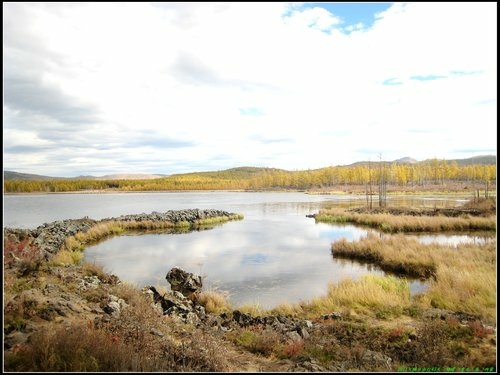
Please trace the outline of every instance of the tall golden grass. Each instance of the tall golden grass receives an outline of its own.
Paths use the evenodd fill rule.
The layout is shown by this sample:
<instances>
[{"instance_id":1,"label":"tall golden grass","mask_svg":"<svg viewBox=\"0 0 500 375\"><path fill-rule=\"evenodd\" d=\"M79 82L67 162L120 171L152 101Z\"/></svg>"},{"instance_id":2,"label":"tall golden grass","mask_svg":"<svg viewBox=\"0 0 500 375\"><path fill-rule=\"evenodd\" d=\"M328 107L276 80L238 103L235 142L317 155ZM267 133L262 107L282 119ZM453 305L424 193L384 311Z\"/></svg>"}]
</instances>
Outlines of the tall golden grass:
<instances>
[{"instance_id":1,"label":"tall golden grass","mask_svg":"<svg viewBox=\"0 0 500 375\"><path fill-rule=\"evenodd\" d=\"M422 307L435 307L474 314L489 320L495 320L496 300L496 241L492 241L482 244L460 244L456 246L435 244L423 244L414 239L408 239L401 235L388 236L381 238L369 233L369 235L357 241L351 242L344 240L337 241L332 244L332 251L334 255L338 253L353 258L361 258L370 259L381 266L400 271L406 269L412 274L422 273L425 277L430 271L435 277L429 281L429 289L423 294L415 298ZM360 290L361 295L365 292Z\"/></svg>"},{"instance_id":2,"label":"tall golden grass","mask_svg":"<svg viewBox=\"0 0 500 375\"><path fill-rule=\"evenodd\" d=\"M368 235L355 242L350 242L345 239L341 239L332 243L332 252L334 256L338 256L372 261L383 269L389 271L401 273L413 276L427 278L436 274L437 265L433 255L436 245L432 245L424 246L415 239L406 237L405 235L395 235L387 237L383 239L373 233L369 233Z\"/></svg>"},{"instance_id":3,"label":"tall golden grass","mask_svg":"<svg viewBox=\"0 0 500 375\"><path fill-rule=\"evenodd\" d=\"M225 312L229 312L233 309L223 294L213 290L207 290L203 291L198 295L197 300L198 303L204 306L207 313L218 314Z\"/></svg>"},{"instance_id":4,"label":"tall golden grass","mask_svg":"<svg viewBox=\"0 0 500 375\"><path fill-rule=\"evenodd\" d=\"M404 311L402 310L411 306L409 283L405 279L401 279L394 276L385 276L367 275L358 280L345 279L338 283L330 283L326 296L318 297L308 302L301 303L301 308L306 316L316 317L322 314L330 313L336 311L346 311L346 310L369 315L373 314L381 316L398 316Z\"/></svg>"},{"instance_id":5,"label":"tall golden grass","mask_svg":"<svg viewBox=\"0 0 500 375\"><path fill-rule=\"evenodd\" d=\"M478 217L466 215L460 217L432 216L392 215L387 213L369 214L362 214L354 212L350 212L342 209L333 208L321 210L316 217L316 222L333 223L352 223L372 227L388 233L409 232L431 232L454 231L466 231L475 230L496 231L496 216L484 217Z\"/></svg>"}]
</instances>

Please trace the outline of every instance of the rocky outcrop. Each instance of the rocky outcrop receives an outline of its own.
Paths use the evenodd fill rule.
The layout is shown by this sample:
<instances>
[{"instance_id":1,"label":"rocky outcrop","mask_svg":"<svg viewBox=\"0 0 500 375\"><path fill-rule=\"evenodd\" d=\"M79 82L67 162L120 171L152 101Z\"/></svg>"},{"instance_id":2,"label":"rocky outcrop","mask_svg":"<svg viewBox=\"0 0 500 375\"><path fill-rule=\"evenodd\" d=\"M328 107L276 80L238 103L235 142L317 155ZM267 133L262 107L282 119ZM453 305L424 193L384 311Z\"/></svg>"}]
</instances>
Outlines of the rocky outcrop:
<instances>
[{"instance_id":1,"label":"rocky outcrop","mask_svg":"<svg viewBox=\"0 0 500 375\"><path fill-rule=\"evenodd\" d=\"M144 214L146 213L131 215L124 215L114 218L103 219L102 221L118 220L119 221L139 221L137 222L146 221L166 221L174 223L186 222L193 223L199 220L220 217L230 217L236 214L221 210L209 209L204 210L196 209L187 209L185 210L170 210L162 213L158 212L153 212L150 214Z\"/></svg>"},{"instance_id":2,"label":"rocky outcrop","mask_svg":"<svg viewBox=\"0 0 500 375\"><path fill-rule=\"evenodd\" d=\"M174 291L161 295L153 285L148 287L144 288L144 292L150 295L153 303L160 308L164 315L174 316L183 322L198 325L202 323L206 318L206 315L204 307L196 303L177 291Z\"/></svg>"},{"instance_id":3,"label":"rocky outcrop","mask_svg":"<svg viewBox=\"0 0 500 375\"><path fill-rule=\"evenodd\" d=\"M79 232L86 232L98 222L94 220L85 218L84 219L57 221L50 223L43 224L32 231L32 235L34 238L33 245L38 247L42 252L52 254L58 252L68 237L73 236Z\"/></svg>"},{"instance_id":4,"label":"rocky outcrop","mask_svg":"<svg viewBox=\"0 0 500 375\"><path fill-rule=\"evenodd\" d=\"M172 291L178 291L183 295L191 300L195 300L198 293L202 286L202 281L201 276L191 273L187 272L180 268L174 267L168 272L166 276L166 280L170 283Z\"/></svg>"},{"instance_id":5,"label":"rocky outcrop","mask_svg":"<svg viewBox=\"0 0 500 375\"><path fill-rule=\"evenodd\" d=\"M29 247L29 251L39 253L40 257L47 259L53 254L57 253L64 244L67 238L73 236L79 232L86 232L96 225L100 223L111 221L162 222L169 222L176 224L183 222L195 225L198 220L220 217L225 217L230 218L236 216L236 214L220 210L210 209L203 210L195 209L189 209L187 210L170 210L162 213L158 212L153 212L149 214L124 215L112 218L106 218L99 221L87 218L79 219L71 219L42 224L34 230L24 229L4 228L4 236L9 242L15 246L21 246Z\"/></svg>"},{"instance_id":6,"label":"rocky outcrop","mask_svg":"<svg viewBox=\"0 0 500 375\"><path fill-rule=\"evenodd\" d=\"M293 340L305 339L309 337L309 332L313 327L313 323L309 320L302 320L280 315L275 316L255 317L237 310L231 312L218 315L207 314L203 306L197 303L196 298L193 298L202 286L201 276L187 272L177 267L173 267L168 273L166 278L171 284L172 291L161 295L154 286L150 286L144 289L145 293L150 294L153 303L162 310L164 315L175 316L184 322L207 326L216 330L227 331L241 327L260 326L264 328L273 330Z\"/></svg>"}]
</instances>

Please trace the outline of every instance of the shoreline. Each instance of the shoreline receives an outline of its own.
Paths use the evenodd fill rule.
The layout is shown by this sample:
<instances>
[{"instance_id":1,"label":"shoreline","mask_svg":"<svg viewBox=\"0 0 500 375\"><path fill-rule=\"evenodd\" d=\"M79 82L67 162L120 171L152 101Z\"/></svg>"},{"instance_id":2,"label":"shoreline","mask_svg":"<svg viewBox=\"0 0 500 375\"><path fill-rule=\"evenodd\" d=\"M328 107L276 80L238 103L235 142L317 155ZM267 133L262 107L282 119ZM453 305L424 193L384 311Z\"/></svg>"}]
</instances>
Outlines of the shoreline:
<instances>
[{"instance_id":1,"label":"shoreline","mask_svg":"<svg viewBox=\"0 0 500 375\"><path fill-rule=\"evenodd\" d=\"M357 192L349 191L340 191L336 190L328 191L302 190L296 190L292 189L288 190L279 189L259 190L231 189L211 189L207 190L139 190L135 191L113 190L87 190L77 191L55 192L4 192L3 196L23 196L46 195L82 194L137 194L184 193L215 193L219 192L224 193L302 193L308 195L326 195L324 196L334 195L351 196L366 197L366 193L361 191ZM471 192L455 191L429 190L427 191L392 191L387 193L388 196L414 196L435 195L439 196L444 195L453 195L466 197L470 197ZM488 193L492 197L496 197L496 191ZM371 197L378 197L378 194L372 194Z\"/></svg>"},{"instance_id":2,"label":"shoreline","mask_svg":"<svg viewBox=\"0 0 500 375\"><path fill-rule=\"evenodd\" d=\"M73 372L81 372L89 369L82 358L91 358L90 364L99 372L128 372L132 369L142 372L214 372L254 372L256 368L264 372L376 372L390 372L402 369L421 368L464 368L485 369L491 373L496 367L496 320L457 308L436 307L416 297L411 300L396 279L389 277L372 277L355 283L345 282L332 286L326 299L317 298L297 305L288 305L260 314L258 307L243 309L224 305L216 295L206 295L205 304L193 304L189 299L161 289L131 287L95 264L80 263L77 256L86 241L79 233L86 228L109 220L82 219L50 223L43 227L47 235L37 234L38 244L55 257L37 260L37 247L30 247L23 230L9 232L7 246L13 256L4 258L4 291L5 311L4 354L7 372L38 372L42 363L44 371L62 372L69 363L76 366ZM83 241L72 243L74 251L61 251L54 238L63 239L69 233ZM132 224L140 217L145 225L162 213L152 214L126 215L114 219L128 219ZM173 210L181 223L187 214L198 218L200 210ZM360 290L369 290L368 296L375 295L375 300L365 300ZM471 248L463 247L464 255L470 252ZM51 353L52 362L43 362ZM360 247L357 241L350 246Z\"/></svg>"}]
</instances>

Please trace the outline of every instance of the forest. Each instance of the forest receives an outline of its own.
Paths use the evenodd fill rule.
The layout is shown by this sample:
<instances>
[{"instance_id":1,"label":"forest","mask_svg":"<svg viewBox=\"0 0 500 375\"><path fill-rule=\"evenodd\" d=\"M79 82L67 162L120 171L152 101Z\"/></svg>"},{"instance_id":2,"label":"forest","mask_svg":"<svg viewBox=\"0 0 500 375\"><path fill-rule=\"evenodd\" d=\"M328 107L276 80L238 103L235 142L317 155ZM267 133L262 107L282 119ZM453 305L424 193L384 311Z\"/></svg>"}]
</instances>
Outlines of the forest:
<instances>
[{"instance_id":1,"label":"forest","mask_svg":"<svg viewBox=\"0 0 500 375\"><path fill-rule=\"evenodd\" d=\"M336 190L374 193L378 186L382 184L390 190L403 191L418 191L433 190L454 191L462 189L484 189L486 196L496 184L496 164L459 165L454 161L433 159L428 161L411 164L392 163L386 162L360 163L349 166L332 166L319 169L290 171L272 168L242 167L220 171L177 174L157 179L137 180L60 179L48 180L4 180L4 193L59 192L92 191L172 191L199 190Z\"/></svg>"}]
</instances>

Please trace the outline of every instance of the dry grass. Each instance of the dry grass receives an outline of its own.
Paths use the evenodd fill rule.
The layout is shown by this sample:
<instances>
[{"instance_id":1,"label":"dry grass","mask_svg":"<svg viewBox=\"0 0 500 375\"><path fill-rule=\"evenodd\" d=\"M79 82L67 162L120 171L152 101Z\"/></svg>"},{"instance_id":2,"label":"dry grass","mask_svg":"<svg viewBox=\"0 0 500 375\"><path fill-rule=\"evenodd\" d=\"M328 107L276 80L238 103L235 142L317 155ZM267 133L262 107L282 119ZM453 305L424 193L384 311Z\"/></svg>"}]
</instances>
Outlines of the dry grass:
<instances>
[{"instance_id":1,"label":"dry grass","mask_svg":"<svg viewBox=\"0 0 500 375\"><path fill-rule=\"evenodd\" d=\"M406 280L391 276L381 276L367 275L356 281L347 278L338 283L330 283L327 296L315 298L309 302L301 303L301 308L307 316L314 317L334 311L340 311L344 310L348 307L355 312L370 315L375 315L382 318L401 315L404 309L411 306L409 285Z\"/></svg>"},{"instance_id":2,"label":"dry grass","mask_svg":"<svg viewBox=\"0 0 500 375\"><path fill-rule=\"evenodd\" d=\"M229 221L236 220L242 220L244 215L240 214L234 214L230 216L224 216L209 218L201 219L196 221L195 225L204 227L207 226L212 226L224 223Z\"/></svg>"},{"instance_id":3,"label":"dry grass","mask_svg":"<svg viewBox=\"0 0 500 375\"><path fill-rule=\"evenodd\" d=\"M231 306L224 295L216 291L212 290L207 290L200 293L197 298L197 302L202 305L203 305L207 313L219 314L225 312L229 312L233 310Z\"/></svg>"},{"instance_id":4,"label":"dry grass","mask_svg":"<svg viewBox=\"0 0 500 375\"><path fill-rule=\"evenodd\" d=\"M246 328L242 328L232 332L229 336L235 343L253 353L260 354L267 356L280 353L282 348L282 338L276 331L269 329L264 329L258 325Z\"/></svg>"},{"instance_id":5,"label":"dry grass","mask_svg":"<svg viewBox=\"0 0 500 375\"><path fill-rule=\"evenodd\" d=\"M83 259L84 255L82 251L78 250L71 250L63 249L58 252L51 258L50 263L56 265L68 265L79 264Z\"/></svg>"},{"instance_id":6,"label":"dry grass","mask_svg":"<svg viewBox=\"0 0 500 375\"><path fill-rule=\"evenodd\" d=\"M371 260L385 268L414 275L425 276L432 274L434 278L429 281L430 288L427 292L418 297L419 303L426 307L436 307L475 314L489 320L495 320L496 298L496 240L482 244L460 244L456 247L436 244L423 244L413 239L408 239L401 235L391 236L380 238L372 234L354 242L349 242L343 239L332 244L332 251L334 255L339 254L353 258L362 258ZM359 292L354 290L352 292L362 294L367 292L360 287ZM401 306L405 306L407 301L401 301ZM354 302L344 301L349 305Z\"/></svg>"},{"instance_id":7,"label":"dry grass","mask_svg":"<svg viewBox=\"0 0 500 375\"><path fill-rule=\"evenodd\" d=\"M496 240L485 244L462 244L455 248L443 245L436 253L439 257L437 273L437 280L430 282L430 288L425 294L423 299L433 306L458 311L462 311L477 315L492 322L496 321L496 294L497 290L496 281L496 263L497 259Z\"/></svg>"},{"instance_id":8,"label":"dry grass","mask_svg":"<svg viewBox=\"0 0 500 375\"><path fill-rule=\"evenodd\" d=\"M334 208L319 211L321 212L316 216L316 222L335 223L352 223L372 227L387 233L428 232L463 231L477 230L492 231L496 230L496 216L484 217L478 217L466 215L460 217L432 216L392 215L387 213L369 214L350 212L342 209Z\"/></svg>"},{"instance_id":9,"label":"dry grass","mask_svg":"<svg viewBox=\"0 0 500 375\"><path fill-rule=\"evenodd\" d=\"M128 371L138 371L148 363L141 364L138 355L133 348L125 344L115 336L102 331L94 329L90 326L83 326L78 323L71 326L45 329L32 336L31 342L23 347L18 352L8 354L5 359L7 369L18 371L67 372Z\"/></svg>"},{"instance_id":10,"label":"dry grass","mask_svg":"<svg viewBox=\"0 0 500 375\"><path fill-rule=\"evenodd\" d=\"M371 261L378 265L385 270L409 275L419 277L428 278L435 275L437 267L434 255L437 245L423 245L416 240L402 235L389 236L382 239L376 235L372 233L355 242L350 242L345 239L338 240L332 244L332 250L333 256L337 256Z\"/></svg>"}]
</instances>

